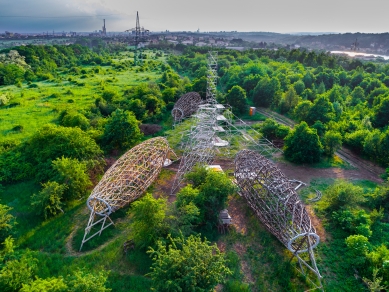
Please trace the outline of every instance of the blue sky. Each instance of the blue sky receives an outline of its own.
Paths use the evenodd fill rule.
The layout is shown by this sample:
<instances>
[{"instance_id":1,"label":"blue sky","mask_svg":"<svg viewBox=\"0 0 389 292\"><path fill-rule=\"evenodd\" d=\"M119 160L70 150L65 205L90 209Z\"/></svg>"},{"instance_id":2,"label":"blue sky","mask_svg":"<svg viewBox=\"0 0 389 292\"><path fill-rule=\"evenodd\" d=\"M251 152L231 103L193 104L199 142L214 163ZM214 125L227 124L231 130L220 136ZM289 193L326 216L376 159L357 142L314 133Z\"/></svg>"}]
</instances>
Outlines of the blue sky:
<instances>
[{"instance_id":1,"label":"blue sky","mask_svg":"<svg viewBox=\"0 0 389 292\"><path fill-rule=\"evenodd\" d=\"M153 31L172 30L170 31L185 30L218 31L222 30L288 32L357 32L380 33L389 31L389 23L386 16L389 6L389 1L381 0L371 0L364 2L345 0L241 0L237 1L223 0L144 0L140 1L106 0L68 0L64 1L54 0L0 0L0 32L8 31L17 32L70 31L92 31L101 29L104 17L108 31L123 31L135 26L136 11L139 11L141 25Z\"/></svg>"}]
</instances>

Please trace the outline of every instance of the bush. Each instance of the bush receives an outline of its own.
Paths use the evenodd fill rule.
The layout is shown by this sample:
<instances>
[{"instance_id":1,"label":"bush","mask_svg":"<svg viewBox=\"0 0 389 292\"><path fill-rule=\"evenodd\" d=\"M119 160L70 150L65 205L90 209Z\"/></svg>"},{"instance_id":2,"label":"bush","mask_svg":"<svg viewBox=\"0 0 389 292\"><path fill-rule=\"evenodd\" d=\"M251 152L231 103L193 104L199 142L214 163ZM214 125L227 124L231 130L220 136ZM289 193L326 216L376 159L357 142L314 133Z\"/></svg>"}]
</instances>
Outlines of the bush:
<instances>
[{"instance_id":1,"label":"bush","mask_svg":"<svg viewBox=\"0 0 389 292\"><path fill-rule=\"evenodd\" d=\"M113 112L106 125L103 136L103 141L105 145L108 149L116 148L123 149L128 149L134 146L138 142L142 136L138 125L139 123L132 112L123 111L118 109L114 112Z\"/></svg>"},{"instance_id":2,"label":"bush","mask_svg":"<svg viewBox=\"0 0 389 292\"><path fill-rule=\"evenodd\" d=\"M53 292L63 292L68 291L68 287L65 283L63 277L57 278L51 277L53 278L44 279L36 278L36 280L29 284L23 284L23 286L20 290L20 292L44 292L48 291Z\"/></svg>"},{"instance_id":3,"label":"bush","mask_svg":"<svg viewBox=\"0 0 389 292\"><path fill-rule=\"evenodd\" d=\"M223 254L219 250L216 245L212 245L207 241L202 241L200 236L191 236L186 239L182 236L178 238L173 238L169 236L170 245L159 240L157 250L151 249L148 252L153 260L151 271L148 275L152 278L153 288L157 291L212 291L218 283L223 282L225 277L232 273L226 266L226 261Z\"/></svg>"},{"instance_id":4,"label":"bush","mask_svg":"<svg viewBox=\"0 0 389 292\"><path fill-rule=\"evenodd\" d=\"M284 154L286 158L293 162L300 163L313 163L319 161L321 156L322 148L319 138L316 131L310 128L305 122L302 122L293 129L288 135L285 139L285 143Z\"/></svg>"},{"instance_id":5,"label":"bush","mask_svg":"<svg viewBox=\"0 0 389 292\"><path fill-rule=\"evenodd\" d=\"M15 218L14 216L9 213L12 209L12 208L5 205L0 204L0 242L3 242L8 235L9 235L11 230L16 223Z\"/></svg>"},{"instance_id":6,"label":"bush","mask_svg":"<svg viewBox=\"0 0 389 292\"><path fill-rule=\"evenodd\" d=\"M87 172L86 164L78 161L77 159L66 158L62 157L63 158L58 158L52 162L53 168L55 173L53 179L60 184L61 184L67 187L63 189L64 191L64 200L78 199L83 197L86 193L88 189L92 184L86 172Z\"/></svg>"},{"instance_id":7,"label":"bush","mask_svg":"<svg viewBox=\"0 0 389 292\"><path fill-rule=\"evenodd\" d=\"M18 260L12 260L7 262L0 272L0 285L1 291L19 291L23 284L28 284L32 282L35 273L37 269L36 259L32 258L29 254L25 254Z\"/></svg>"},{"instance_id":8,"label":"bush","mask_svg":"<svg viewBox=\"0 0 389 292\"><path fill-rule=\"evenodd\" d=\"M17 125L13 127L12 130L13 131L18 132L22 132L24 128L22 125Z\"/></svg>"},{"instance_id":9,"label":"bush","mask_svg":"<svg viewBox=\"0 0 389 292\"><path fill-rule=\"evenodd\" d=\"M365 201L363 194L363 189L360 187L347 182L346 181L338 180L331 186L325 191L321 202L320 203L324 209L330 212L334 211L350 209L357 207L361 203Z\"/></svg>"},{"instance_id":10,"label":"bush","mask_svg":"<svg viewBox=\"0 0 389 292\"><path fill-rule=\"evenodd\" d=\"M67 127L78 127L84 131L88 129L90 125L89 121L83 114L73 111L66 111L60 114L60 125Z\"/></svg>"},{"instance_id":11,"label":"bush","mask_svg":"<svg viewBox=\"0 0 389 292\"><path fill-rule=\"evenodd\" d=\"M61 201L63 197L64 193L68 186L63 184L62 185L55 182L48 182L43 184L42 185L43 189L38 194L33 194L32 199L31 197L32 202L31 204L36 211L38 215L43 215L45 219L56 216L61 212L63 213L62 207L63 203Z\"/></svg>"},{"instance_id":12,"label":"bush","mask_svg":"<svg viewBox=\"0 0 389 292\"><path fill-rule=\"evenodd\" d=\"M151 245L154 245L158 238L163 235L166 235L166 227L164 224L164 220L166 215L167 203L166 199L154 199L151 194L146 194L144 197L134 202L130 211L132 217L132 221L130 227L132 231L133 237L135 244L142 248L146 248Z\"/></svg>"},{"instance_id":13,"label":"bush","mask_svg":"<svg viewBox=\"0 0 389 292\"><path fill-rule=\"evenodd\" d=\"M89 135L78 128L72 128L50 125L46 125L41 130L34 134L24 147L23 151L27 156L26 160L33 166L36 172L35 174L38 181L46 181L52 177L53 173L51 165L51 161L61 157L65 157L75 159L79 161L94 160L98 160L102 157L102 152L100 148L93 139L89 137Z\"/></svg>"}]
</instances>

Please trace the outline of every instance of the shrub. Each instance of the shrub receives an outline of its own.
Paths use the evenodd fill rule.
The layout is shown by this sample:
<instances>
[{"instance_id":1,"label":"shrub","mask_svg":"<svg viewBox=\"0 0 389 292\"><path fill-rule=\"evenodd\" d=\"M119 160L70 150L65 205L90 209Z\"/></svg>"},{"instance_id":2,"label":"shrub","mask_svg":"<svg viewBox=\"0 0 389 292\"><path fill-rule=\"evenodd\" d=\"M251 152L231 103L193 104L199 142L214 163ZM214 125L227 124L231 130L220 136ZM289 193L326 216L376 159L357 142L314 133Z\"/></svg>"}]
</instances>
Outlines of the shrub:
<instances>
[{"instance_id":1,"label":"shrub","mask_svg":"<svg viewBox=\"0 0 389 292\"><path fill-rule=\"evenodd\" d=\"M123 149L128 149L132 147L139 141L142 136L138 125L139 123L132 112L124 111L118 109L114 112L113 112L106 125L103 136L103 141L108 149L116 148Z\"/></svg>"},{"instance_id":2,"label":"shrub","mask_svg":"<svg viewBox=\"0 0 389 292\"><path fill-rule=\"evenodd\" d=\"M61 212L63 213L62 207L63 203L61 201L63 197L64 193L68 186L63 184L62 185L55 182L49 182L42 184L43 189L38 194L33 194L32 199L31 197L32 202L31 204L36 211L38 215L43 215L45 219L56 216Z\"/></svg>"},{"instance_id":3,"label":"shrub","mask_svg":"<svg viewBox=\"0 0 389 292\"><path fill-rule=\"evenodd\" d=\"M86 172L87 170L85 163L80 162L76 159L67 158L61 157L63 158L58 158L52 162L53 168L55 173L54 178L55 181L67 187L63 189L64 193L64 199L66 200L82 198L86 193L88 189L92 184Z\"/></svg>"},{"instance_id":4,"label":"shrub","mask_svg":"<svg viewBox=\"0 0 389 292\"><path fill-rule=\"evenodd\" d=\"M363 194L363 189L360 187L347 182L346 181L338 180L324 192L324 195L321 204L325 210L330 212L334 211L350 209L357 207L361 203L365 201Z\"/></svg>"},{"instance_id":5,"label":"shrub","mask_svg":"<svg viewBox=\"0 0 389 292\"><path fill-rule=\"evenodd\" d=\"M302 122L293 129L288 135L285 139L285 145L284 154L286 158L293 162L300 163L313 163L319 161L321 156L322 148L319 138L315 130L311 129L305 122Z\"/></svg>"},{"instance_id":6,"label":"shrub","mask_svg":"<svg viewBox=\"0 0 389 292\"><path fill-rule=\"evenodd\" d=\"M22 132L24 128L22 125L17 125L13 127L12 130L13 131L18 132Z\"/></svg>"},{"instance_id":7,"label":"shrub","mask_svg":"<svg viewBox=\"0 0 389 292\"><path fill-rule=\"evenodd\" d=\"M226 261L223 254L219 250L216 245L212 245L207 241L202 241L200 236L191 236L186 239L183 237L173 238L169 236L170 245L159 240L157 250L151 249L148 252L153 260L151 271L148 275L150 276L153 282L153 288L158 291L212 291L218 283L223 282L225 277L232 273L226 266Z\"/></svg>"},{"instance_id":8,"label":"shrub","mask_svg":"<svg viewBox=\"0 0 389 292\"><path fill-rule=\"evenodd\" d=\"M132 231L134 242L142 248L146 248L151 245L154 245L155 243L161 235L166 235L166 227L164 224L164 220L166 215L167 203L166 199L154 199L151 194L146 194L144 197L132 203L132 208L130 212L132 216L132 221L130 227Z\"/></svg>"}]
</instances>

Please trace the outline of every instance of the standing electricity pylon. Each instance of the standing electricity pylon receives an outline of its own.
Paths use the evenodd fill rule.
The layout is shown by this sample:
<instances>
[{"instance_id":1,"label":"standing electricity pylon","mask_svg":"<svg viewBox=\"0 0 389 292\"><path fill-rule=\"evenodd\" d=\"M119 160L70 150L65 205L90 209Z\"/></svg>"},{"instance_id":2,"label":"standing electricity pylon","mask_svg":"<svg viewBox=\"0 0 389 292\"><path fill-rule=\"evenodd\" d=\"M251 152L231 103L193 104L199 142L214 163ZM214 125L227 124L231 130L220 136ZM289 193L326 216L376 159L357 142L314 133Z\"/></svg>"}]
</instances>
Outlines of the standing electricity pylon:
<instances>
[{"instance_id":1,"label":"standing electricity pylon","mask_svg":"<svg viewBox=\"0 0 389 292\"><path fill-rule=\"evenodd\" d=\"M136 50L134 58L135 64L136 65L141 65L142 63L143 58L142 57L142 53L141 42L142 38L140 25L138 11L137 12L136 23L136 27L135 44Z\"/></svg>"},{"instance_id":2,"label":"standing electricity pylon","mask_svg":"<svg viewBox=\"0 0 389 292\"><path fill-rule=\"evenodd\" d=\"M206 102L212 104L216 104L217 86L217 81L218 77L217 70L217 64L218 52L216 51L210 51L208 55L208 62L207 81Z\"/></svg>"},{"instance_id":3,"label":"standing electricity pylon","mask_svg":"<svg viewBox=\"0 0 389 292\"><path fill-rule=\"evenodd\" d=\"M139 17L138 10L137 12L136 23L136 27L131 29L125 30L125 32L134 32L135 30L135 47L136 51L134 57L134 61L135 65L141 65L143 60L142 53L142 44L146 39L147 35L148 37L149 30L145 29L144 27L140 27Z\"/></svg>"},{"instance_id":4,"label":"standing electricity pylon","mask_svg":"<svg viewBox=\"0 0 389 292\"><path fill-rule=\"evenodd\" d=\"M360 50L359 49L359 45L357 37L354 43L352 43L352 45L351 49L354 51Z\"/></svg>"}]
</instances>

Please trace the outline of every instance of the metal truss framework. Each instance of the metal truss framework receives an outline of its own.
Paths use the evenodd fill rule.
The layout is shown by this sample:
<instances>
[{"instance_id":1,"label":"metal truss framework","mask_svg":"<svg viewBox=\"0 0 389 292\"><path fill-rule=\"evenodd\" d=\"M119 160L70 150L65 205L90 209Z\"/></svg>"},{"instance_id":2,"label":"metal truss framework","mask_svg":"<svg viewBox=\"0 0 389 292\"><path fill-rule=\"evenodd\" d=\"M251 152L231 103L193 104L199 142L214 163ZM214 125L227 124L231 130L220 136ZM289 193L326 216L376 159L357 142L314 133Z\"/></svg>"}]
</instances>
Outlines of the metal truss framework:
<instances>
[{"instance_id":1,"label":"metal truss framework","mask_svg":"<svg viewBox=\"0 0 389 292\"><path fill-rule=\"evenodd\" d=\"M175 104L173 109L171 112L172 115L175 123L181 121L181 120L190 116L197 111L198 108L202 101L200 94L196 92L190 92L183 95L179 98Z\"/></svg>"},{"instance_id":2,"label":"metal truss framework","mask_svg":"<svg viewBox=\"0 0 389 292\"><path fill-rule=\"evenodd\" d=\"M80 249L80 252L84 243L110 226L114 223L109 217L109 215L128 204L139 198L158 176L162 168L171 154L175 155L170 148L166 139L162 137L157 137L148 140L134 147L128 151L122 156L109 168L100 181L93 190L87 201L87 205L91 212ZM90 236L91 229L96 226L101 228Z\"/></svg>"},{"instance_id":3,"label":"metal truss framework","mask_svg":"<svg viewBox=\"0 0 389 292\"><path fill-rule=\"evenodd\" d=\"M207 103L214 104L218 102L216 102L217 86L217 78L218 80L217 68L218 52L216 51L210 51L208 55L208 64L207 79L206 100Z\"/></svg>"},{"instance_id":4,"label":"metal truss framework","mask_svg":"<svg viewBox=\"0 0 389 292\"><path fill-rule=\"evenodd\" d=\"M205 105L200 105L194 117L196 120L196 126L192 127L188 133L187 132L188 139L184 147L184 153L181 158L179 168L172 186L171 194L174 194L180 187L186 173L190 172L196 164L205 165L210 164L213 160L215 153L215 148L213 143L215 132L214 128L216 125L216 117L217 113L216 108L207 104Z\"/></svg>"},{"instance_id":5,"label":"metal truss framework","mask_svg":"<svg viewBox=\"0 0 389 292\"><path fill-rule=\"evenodd\" d=\"M280 242L286 246L298 260L300 270L303 274L308 276L307 272L310 271L318 277L316 282L311 281L315 288L322 289L321 276L317 267L313 250L319 243L320 239L311 223L310 218L294 187L285 175L278 169L274 163L258 153L250 150L242 150L237 155L235 159L235 171L234 175L241 195L245 197L248 203L260 220L271 233L278 238Z\"/></svg>"},{"instance_id":6,"label":"metal truss framework","mask_svg":"<svg viewBox=\"0 0 389 292\"><path fill-rule=\"evenodd\" d=\"M171 194L177 193L184 179L184 175L192 170L193 166L197 164L202 165L206 165L212 162L216 152L223 153L223 156L232 156L235 151L230 151L229 147L238 136L244 138L239 142L243 145L250 145L264 155L272 155L275 151L279 151L273 144L241 120L232 114L231 110L222 105L217 103L216 99L217 85L217 52L209 52L208 59L207 90L206 103L198 106L197 112L192 116L195 120L195 124L185 135L186 140L184 143L184 153L182 158L172 187ZM189 99L185 99L186 107L190 108ZM254 139L249 133L255 134ZM216 149L223 146L223 150ZM182 106L177 105L177 109Z\"/></svg>"}]
</instances>

